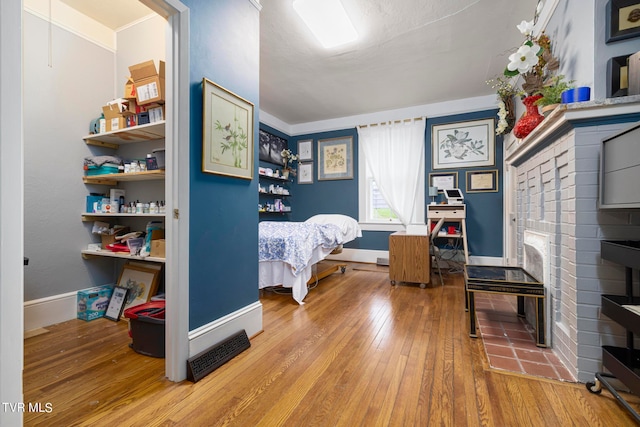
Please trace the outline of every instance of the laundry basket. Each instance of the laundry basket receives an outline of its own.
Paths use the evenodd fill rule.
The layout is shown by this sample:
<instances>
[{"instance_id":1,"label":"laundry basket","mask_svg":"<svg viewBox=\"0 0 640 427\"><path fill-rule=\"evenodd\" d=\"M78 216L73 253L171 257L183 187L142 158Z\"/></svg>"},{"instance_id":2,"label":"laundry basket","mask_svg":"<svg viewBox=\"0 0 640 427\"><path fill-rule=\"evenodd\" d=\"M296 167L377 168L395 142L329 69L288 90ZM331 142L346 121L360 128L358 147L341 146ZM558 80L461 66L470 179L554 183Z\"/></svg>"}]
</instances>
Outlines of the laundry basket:
<instances>
[{"instance_id":1,"label":"laundry basket","mask_svg":"<svg viewBox=\"0 0 640 427\"><path fill-rule=\"evenodd\" d=\"M161 358L165 357L165 300L153 301L132 307L124 311L124 316L129 319L129 333L132 339L131 348L138 353L149 356Z\"/></svg>"}]
</instances>

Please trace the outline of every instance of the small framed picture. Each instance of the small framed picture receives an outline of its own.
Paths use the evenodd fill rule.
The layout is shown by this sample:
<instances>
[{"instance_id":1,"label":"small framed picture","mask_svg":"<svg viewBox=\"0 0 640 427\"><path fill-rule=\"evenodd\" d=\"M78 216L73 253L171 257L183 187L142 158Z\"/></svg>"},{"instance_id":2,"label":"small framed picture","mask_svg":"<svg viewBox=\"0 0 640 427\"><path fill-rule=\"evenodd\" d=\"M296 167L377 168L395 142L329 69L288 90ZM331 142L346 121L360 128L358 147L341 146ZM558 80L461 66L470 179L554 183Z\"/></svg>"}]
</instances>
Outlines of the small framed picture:
<instances>
[{"instance_id":1,"label":"small framed picture","mask_svg":"<svg viewBox=\"0 0 640 427\"><path fill-rule=\"evenodd\" d=\"M129 290L126 296L124 307L125 310L132 307L148 302L158 289L158 281L160 270L142 267L134 264L127 263L123 267L118 281L116 286L125 288Z\"/></svg>"},{"instance_id":2,"label":"small framed picture","mask_svg":"<svg viewBox=\"0 0 640 427\"><path fill-rule=\"evenodd\" d=\"M298 163L298 184L313 184L313 165L312 161L307 163Z\"/></svg>"},{"instance_id":3,"label":"small framed picture","mask_svg":"<svg viewBox=\"0 0 640 427\"><path fill-rule=\"evenodd\" d=\"M610 0L606 6L606 43L609 43L640 36L640 0Z\"/></svg>"},{"instance_id":4,"label":"small framed picture","mask_svg":"<svg viewBox=\"0 0 640 427\"><path fill-rule=\"evenodd\" d=\"M107 309L104 317L110 320L115 321L119 321L124 309L126 299L129 289L119 286L115 286Z\"/></svg>"},{"instance_id":5,"label":"small framed picture","mask_svg":"<svg viewBox=\"0 0 640 427\"><path fill-rule=\"evenodd\" d=\"M318 180L334 180L353 179L353 137L349 136L320 140L318 142Z\"/></svg>"},{"instance_id":6,"label":"small framed picture","mask_svg":"<svg viewBox=\"0 0 640 427\"><path fill-rule=\"evenodd\" d=\"M483 192L498 192L498 169L493 170L466 171L466 193Z\"/></svg>"},{"instance_id":7,"label":"small framed picture","mask_svg":"<svg viewBox=\"0 0 640 427\"><path fill-rule=\"evenodd\" d=\"M628 60L630 55L621 56L610 58L607 65L607 98L612 98L616 97L627 96L629 84Z\"/></svg>"},{"instance_id":8,"label":"small framed picture","mask_svg":"<svg viewBox=\"0 0 640 427\"><path fill-rule=\"evenodd\" d=\"M299 161L309 161L313 160L313 151L312 147L313 143L313 140L302 140L298 142L298 157Z\"/></svg>"},{"instance_id":9,"label":"small framed picture","mask_svg":"<svg viewBox=\"0 0 640 427\"><path fill-rule=\"evenodd\" d=\"M446 189L450 189L457 188L458 174L457 172L440 172L436 173L429 173L429 187L438 187L438 192L441 193Z\"/></svg>"}]
</instances>

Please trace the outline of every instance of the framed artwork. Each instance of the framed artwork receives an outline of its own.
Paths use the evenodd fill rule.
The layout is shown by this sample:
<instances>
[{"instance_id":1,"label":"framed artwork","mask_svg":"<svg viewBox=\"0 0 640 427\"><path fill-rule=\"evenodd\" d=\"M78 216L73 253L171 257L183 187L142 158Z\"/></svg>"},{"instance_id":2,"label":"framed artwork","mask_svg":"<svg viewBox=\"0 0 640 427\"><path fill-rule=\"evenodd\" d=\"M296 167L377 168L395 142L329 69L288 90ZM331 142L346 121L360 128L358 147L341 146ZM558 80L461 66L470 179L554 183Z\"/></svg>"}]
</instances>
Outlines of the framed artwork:
<instances>
[{"instance_id":1,"label":"framed artwork","mask_svg":"<svg viewBox=\"0 0 640 427\"><path fill-rule=\"evenodd\" d=\"M132 264L127 263L123 267L118 280L117 286L128 290L124 305L123 310L148 302L157 290L158 285L159 269L147 268Z\"/></svg>"},{"instance_id":2,"label":"framed artwork","mask_svg":"<svg viewBox=\"0 0 640 427\"><path fill-rule=\"evenodd\" d=\"M609 59L607 67L607 98L627 96L628 92L628 60L630 55L614 57Z\"/></svg>"},{"instance_id":3,"label":"framed artwork","mask_svg":"<svg viewBox=\"0 0 640 427\"><path fill-rule=\"evenodd\" d=\"M104 317L110 320L119 321L123 313L126 300L129 289L119 286L115 286L107 309Z\"/></svg>"},{"instance_id":4,"label":"framed artwork","mask_svg":"<svg viewBox=\"0 0 640 427\"><path fill-rule=\"evenodd\" d=\"M493 170L466 171L466 193L483 192L498 192L498 169Z\"/></svg>"},{"instance_id":5,"label":"framed artwork","mask_svg":"<svg viewBox=\"0 0 640 427\"><path fill-rule=\"evenodd\" d=\"M253 179L254 160L253 131L254 108L253 104L205 78L203 82L203 153L202 168L203 172L247 179Z\"/></svg>"},{"instance_id":6,"label":"framed artwork","mask_svg":"<svg viewBox=\"0 0 640 427\"><path fill-rule=\"evenodd\" d=\"M312 161L307 163L298 163L298 184L313 184L313 165Z\"/></svg>"},{"instance_id":7,"label":"framed artwork","mask_svg":"<svg viewBox=\"0 0 640 427\"><path fill-rule=\"evenodd\" d=\"M640 0L611 0L607 3L606 10L606 43L616 42L617 41L640 36Z\"/></svg>"},{"instance_id":8,"label":"framed artwork","mask_svg":"<svg viewBox=\"0 0 640 427\"><path fill-rule=\"evenodd\" d=\"M281 154L283 150L288 148L288 143L285 139L269 133L263 130L259 130L259 160L269 162L278 165L285 165Z\"/></svg>"},{"instance_id":9,"label":"framed artwork","mask_svg":"<svg viewBox=\"0 0 640 427\"><path fill-rule=\"evenodd\" d=\"M318 140L318 180L330 180L353 179L353 137L349 136L322 140Z\"/></svg>"},{"instance_id":10,"label":"framed artwork","mask_svg":"<svg viewBox=\"0 0 640 427\"><path fill-rule=\"evenodd\" d=\"M309 161L313 160L313 149L312 151L313 140L302 140L298 142L298 157L299 161Z\"/></svg>"},{"instance_id":11,"label":"framed artwork","mask_svg":"<svg viewBox=\"0 0 640 427\"><path fill-rule=\"evenodd\" d=\"M495 164L495 130L494 118L481 120L437 125L432 125L432 169L451 169L490 166Z\"/></svg>"},{"instance_id":12,"label":"framed artwork","mask_svg":"<svg viewBox=\"0 0 640 427\"><path fill-rule=\"evenodd\" d=\"M439 173L429 173L429 187L438 187L438 192L441 193L446 189L450 189L457 188L457 182L458 172L441 172Z\"/></svg>"}]
</instances>

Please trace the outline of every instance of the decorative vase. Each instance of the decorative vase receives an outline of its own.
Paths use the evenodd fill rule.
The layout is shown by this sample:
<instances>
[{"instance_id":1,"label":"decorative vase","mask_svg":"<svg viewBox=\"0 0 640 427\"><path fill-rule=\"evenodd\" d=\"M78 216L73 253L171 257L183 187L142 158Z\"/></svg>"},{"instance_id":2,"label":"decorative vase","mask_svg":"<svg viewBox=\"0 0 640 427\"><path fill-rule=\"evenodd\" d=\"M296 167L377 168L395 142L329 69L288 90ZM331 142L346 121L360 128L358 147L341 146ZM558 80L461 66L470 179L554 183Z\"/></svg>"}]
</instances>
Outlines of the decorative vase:
<instances>
[{"instance_id":1,"label":"decorative vase","mask_svg":"<svg viewBox=\"0 0 640 427\"><path fill-rule=\"evenodd\" d=\"M527 96L523 101L526 108L526 112L514 126L513 133L516 138L524 138L528 135L544 120L544 116L539 113L538 106L534 104L538 99L542 98L542 95L537 95Z\"/></svg>"},{"instance_id":2,"label":"decorative vase","mask_svg":"<svg viewBox=\"0 0 640 427\"><path fill-rule=\"evenodd\" d=\"M289 170L287 169L283 169L282 174L283 179L288 179L289 177Z\"/></svg>"}]
</instances>

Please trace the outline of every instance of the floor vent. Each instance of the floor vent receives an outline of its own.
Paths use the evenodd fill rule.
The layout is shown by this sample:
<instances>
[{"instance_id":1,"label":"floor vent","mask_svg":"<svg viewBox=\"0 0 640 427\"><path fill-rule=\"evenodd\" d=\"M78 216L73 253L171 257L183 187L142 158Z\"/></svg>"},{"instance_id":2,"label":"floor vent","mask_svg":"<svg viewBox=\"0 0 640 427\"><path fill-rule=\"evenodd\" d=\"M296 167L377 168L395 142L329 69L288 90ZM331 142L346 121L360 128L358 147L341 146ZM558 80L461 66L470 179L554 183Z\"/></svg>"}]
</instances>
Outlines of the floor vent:
<instances>
[{"instance_id":1,"label":"floor vent","mask_svg":"<svg viewBox=\"0 0 640 427\"><path fill-rule=\"evenodd\" d=\"M377 258L376 265L381 266L389 266L389 259L387 258Z\"/></svg>"},{"instance_id":2,"label":"floor vent","mask_svg":"<svg viewBox=\"0 0 640 427\"><path fill-rule=\"evenodd\" d=\"M187 378L191 381L195 383L245 350L250 347L250 342L244 329L223 341L208 349L194 356L187 361Z\"/></svg>"}]
</instances>

